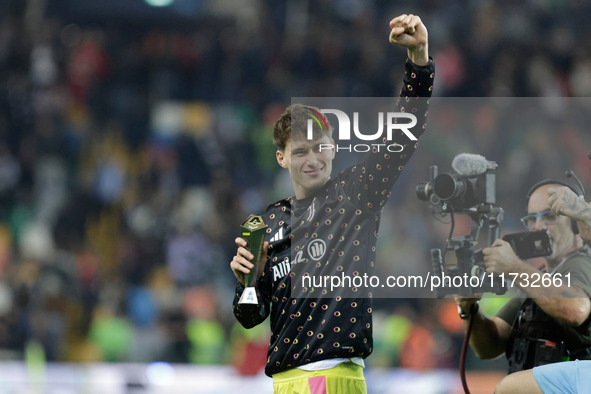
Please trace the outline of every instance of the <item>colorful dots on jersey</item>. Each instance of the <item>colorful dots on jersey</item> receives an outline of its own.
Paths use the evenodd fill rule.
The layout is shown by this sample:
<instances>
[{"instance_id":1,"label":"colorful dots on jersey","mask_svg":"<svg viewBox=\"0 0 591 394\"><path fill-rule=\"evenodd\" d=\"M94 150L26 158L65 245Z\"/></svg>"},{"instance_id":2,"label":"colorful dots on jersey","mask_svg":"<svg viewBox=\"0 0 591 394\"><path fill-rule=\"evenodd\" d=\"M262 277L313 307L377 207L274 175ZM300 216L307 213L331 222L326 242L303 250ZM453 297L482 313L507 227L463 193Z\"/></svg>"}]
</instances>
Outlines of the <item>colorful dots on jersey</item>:
<instances>
[{"instance_id":1,"label":"colorful dots on jersey","mask_svg":"<svg viewBox=\"0 0 591 394\"><path fill-rule=\"evenodd\" d=\"M356 321L356 318L351 318L350 321L352 323L356 323L357 319Z\"/></svg>"},{"instance_id":2,"label":"colorful dots on jersey","mask_svg":"<svg viewBox=\"0 0 591 394\"><path fill-rule=\"evenodd\" d=\"M340 302L342 299L342 297L340 296L338 296L334 299L338 302Z\"/></svg>"},{"instance_id":3,"label":"colorful dots on jersey","mask_svg":"<svg viewBox=\"0 0 591 394\"><path fill-rule=\"evenodd\" d=\"M299 356L298 352L297 354L296 352L293 356L294 359L297 359Z\"/></svg>"},{"instance_id":4,"label":"colorful dots on jersey","mask_svg":"<svg viewBox=\"0 0 591 394\"><path fill-rule=\"evenodd\" d=\"M335 318L336 317L340 317L341 316L341 312L337 311L335 312L334 313Z\"/></svg>"},{"instance_id":5,"label":"colorful dots on jersey","mask_svg":"<svg viewBox=\"0 0 591 394\"><path fill-rule=\"evenodd\" d=\"M322 333L318 333L320 334L317 334L317 338L319 339L323 339L323 337L324 337Z\"/></svg>"},{"instance_id":6,"label":"colorful dots on jersey","mask_svg":"<svg viewBox=\"0 0 591 394\"><path fill-rule=\"evenodd\" d=\"M314 308L317 304L316 302L311 302L310 305L310 307Z\"/></svg>"},{"instance_id":7,"label":"colorful dots on jersey","mask_svg":"<svg viewBox=\"0 0 591 394\"><path fill-rule=\"evenodd\" d=\"M355 339L356 335L355 333L351 333L350 332L349 337L353 339L354 337Z\"/></svg>"},{"instance_id":8,"label":"colorful dots on jersey","mask_svg":"<svg viewBox=\"0 0 591 394\"><path fill-rule=\"evenodd\" d=\"M290 339L289 338L285 338L283 342L287 344L288 343L290 343Z\"/></svg>"},{"instance_id":9,"label":"colorful dots on jersey","mask_svg":"<svg viewBox=\"0 0 591 394\"><path fill-rule=\"evenodd\" d=\"M333 347L338 348L340 347L340 344L338 342L334 342L333 345Z\"/></svg>"},{"instance_id":10,"label":"colorful dots on jersey","mask_svg":"<svg viewBox=\"0 0 591 394\"><path fill-rule=\"evenodd\" d=\"M323 351L321 348L317 350L318 355L319 354L322 354L323 352Z\"/></svg>"},{"instance_id":11,"label":"colorful dots on jersey","mask_svg":"<svg viewBox=\"0 0 591 394\"><path fill-rule=\"evenodd\" d=\"M359 209L358 208L355 212L355 215L361 215L362 211Z\"/></svg>"},{"instance_id":12,"label":"colorful dots on jersey","mask_svg":"<svg viewBox=\"0 0 591 394\"><path fill-rule=\"evenodd\" d=\"M352 308L355 308L359 305L355 302L352 302L351 305Z\"/></svg>"},{"instance_id":13,"label":"colorful dots on jersey","mask_svg":"<svg viewBox=\"0 0 591 394\"><path fill-rule=\"evenodd\" d=\"M359 255L358 257L357 255L353 257L353 260L357 262L358 261L360 260Z\"/></svg>"},{"instance_id":14,"label":"colorful dots on jersey","mask_svg":"<svg viewBox=\"0 0 591 394\"><path fill-rule=\"evenodd\" d=\"M313 336L314 334L314 332L312 331L308 331L307 334L309 336Z\"/></svg>"}]
</instances>

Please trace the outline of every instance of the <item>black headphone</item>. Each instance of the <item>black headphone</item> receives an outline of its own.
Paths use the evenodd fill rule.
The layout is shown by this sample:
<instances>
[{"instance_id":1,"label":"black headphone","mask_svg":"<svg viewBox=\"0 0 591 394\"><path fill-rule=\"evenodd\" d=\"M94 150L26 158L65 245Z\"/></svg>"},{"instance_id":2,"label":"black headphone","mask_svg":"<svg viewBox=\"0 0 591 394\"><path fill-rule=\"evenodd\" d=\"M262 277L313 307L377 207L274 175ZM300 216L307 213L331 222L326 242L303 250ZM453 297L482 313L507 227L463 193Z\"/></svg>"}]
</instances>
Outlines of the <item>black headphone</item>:
<instances>
[{"instance_id":1,"label":"black headphone","mask_svg":"<svg viewBox=\"0 0 591 394\"><path fill-rule=\"evenodd\" d=\"M565 176L568 178L574 178L577 184L563 181L555 179L545 179L533 185L529 190L526 195L526 203L528 204L530 198L534 191L541 187L545 185L554 184L568 187L571 190L578 196L584 199L585 197L585 192L583 184L580 180L572 170L565 171ZM577 224L575 220L571 219L571 224L572 230L574 234L578 234L579 232Z\"/></svg>"}]
</instances>

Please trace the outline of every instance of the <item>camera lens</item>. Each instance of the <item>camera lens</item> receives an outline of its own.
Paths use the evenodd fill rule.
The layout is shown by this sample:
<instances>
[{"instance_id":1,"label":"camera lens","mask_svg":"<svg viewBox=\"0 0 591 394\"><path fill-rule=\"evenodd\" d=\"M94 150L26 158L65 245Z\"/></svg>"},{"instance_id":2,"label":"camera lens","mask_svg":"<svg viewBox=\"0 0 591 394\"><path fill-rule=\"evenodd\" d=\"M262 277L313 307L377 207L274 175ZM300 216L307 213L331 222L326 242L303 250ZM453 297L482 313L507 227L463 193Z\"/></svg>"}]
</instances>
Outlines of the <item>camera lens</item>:
<instances>
[{"instance_id":1,"label":"camera lens","mask_svg":"<svg viewBox=\"0 0 591 394\"><path fill-rule=\"evenodd\" d=\"M420 182L416 187L416 194L418 199L424 201L428 201L430 196L432 193L432 185L429 184L431 183L425 182Z\"/></svg>"},{"instance_id":2,"label":"camera lens","mask_svg":"<svg viewBox=\"0 0 591 394\"><path fill-rule=\"evenodd\" d=\"M434 194L442 200L446 201L460 196L465 192L466 186L465 181L461 179L456 179L455 175L449 174L441 174L437 176L434 182L434 186L433 188Z\"/></svg>"}]
</instances>

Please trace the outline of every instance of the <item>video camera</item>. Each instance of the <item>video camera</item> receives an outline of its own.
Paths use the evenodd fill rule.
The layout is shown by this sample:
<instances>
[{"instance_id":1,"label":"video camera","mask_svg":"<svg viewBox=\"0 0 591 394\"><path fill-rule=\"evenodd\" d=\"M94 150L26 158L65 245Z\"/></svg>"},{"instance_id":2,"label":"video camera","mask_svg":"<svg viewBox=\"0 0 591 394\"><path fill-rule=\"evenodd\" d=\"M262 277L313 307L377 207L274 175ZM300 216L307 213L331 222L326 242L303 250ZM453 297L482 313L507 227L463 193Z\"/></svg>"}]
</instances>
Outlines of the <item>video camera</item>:
<instances>
[{"instance_id":1,"label":"video camera","mask_svg":"<svg viewBox=\"0 0 591 394\"><path fill-rule=\"evenodd\" d=\"M441 278L440 285L435 287L435 293L438 298L451 294L466 296L488 292L500 295L506 293L507 287L499 276L486 273L483 259L482 248L476 249L481 228L488 223L488 245L490 246L500 236L500 229L503 219L503 208L496 206L496 162L486 160L483 156L464 153L455 157L451 165L455 172L439 174L437 166L430 166L428 182L419 183L416 188L417 197L421 200L429 202L433 207L433 211L445 216L450 213L452 226L443 252L439 249L431 249L432 275ZM547 231L508 234L503 239L510 243L516 255L522 259L549 255L552 251L551 242ZM451 237L454 226L454 213L468 214L471 219L471 234L461 237ZM446 254L449 249L456 252L457 265L447 267L444 263Z\"/></svg>"},{"instance_id":2,"label":"video camera","mask_svg":"<svg viewBox=\"0 0 591 394\"><path fill-rule=\"evenodd\" d=\"M438 174L438 166L430 166L430 182L423 182L417 185L416 190L417 197L421 200L430 202L434 205L442 204L443 212L469 213L483 205L495 204L496 200L495 172L497 164L491 161L487 161L483 156L464 153L455 157L452 163L452 167L456 172Z\"/></svg>"}]
</instances>

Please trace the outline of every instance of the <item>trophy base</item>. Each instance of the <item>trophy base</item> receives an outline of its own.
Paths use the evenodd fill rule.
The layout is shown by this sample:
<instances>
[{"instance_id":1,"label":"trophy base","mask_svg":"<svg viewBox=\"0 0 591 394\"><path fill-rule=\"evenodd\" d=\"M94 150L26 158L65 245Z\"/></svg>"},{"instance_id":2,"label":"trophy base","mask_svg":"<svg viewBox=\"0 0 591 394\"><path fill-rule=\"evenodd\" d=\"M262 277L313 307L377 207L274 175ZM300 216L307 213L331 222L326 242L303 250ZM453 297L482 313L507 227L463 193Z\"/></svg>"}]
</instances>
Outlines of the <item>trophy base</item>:
<instances>
[{"instance_id":1,"label":"trophy base","mask_svg":"<svg viewBox=\"0 0 591 394\"><path fill-rule=\"evenodd\" d=\"M238 304L258 304L258 301L256 293L256 289L253 287L248 287L246 288L245 288L238 302Z\"/></svg>"}]
</instances>

